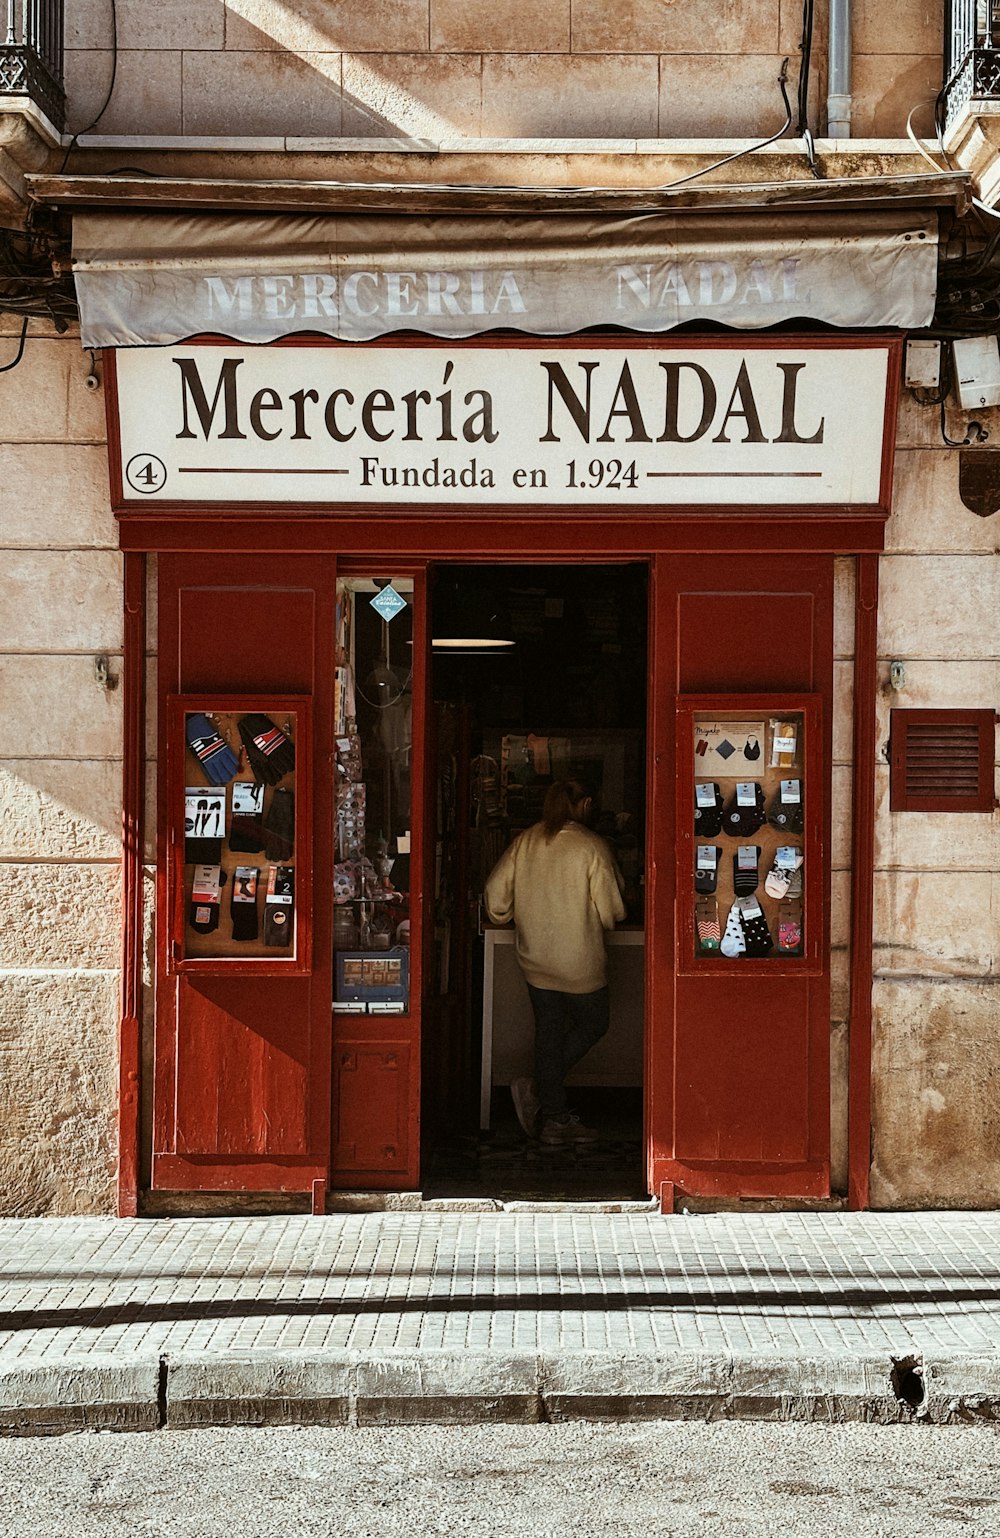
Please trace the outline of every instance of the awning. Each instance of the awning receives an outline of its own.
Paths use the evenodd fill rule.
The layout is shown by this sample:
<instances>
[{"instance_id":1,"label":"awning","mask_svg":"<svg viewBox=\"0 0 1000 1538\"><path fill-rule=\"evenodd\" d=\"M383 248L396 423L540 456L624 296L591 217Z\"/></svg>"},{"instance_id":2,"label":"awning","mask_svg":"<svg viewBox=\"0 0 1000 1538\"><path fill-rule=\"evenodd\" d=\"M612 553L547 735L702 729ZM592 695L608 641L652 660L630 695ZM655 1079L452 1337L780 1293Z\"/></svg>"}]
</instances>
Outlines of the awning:
<instances>
[{"instance_id":1,"label":"awning","mask_svg":"<svg viewBox=\"0 0 1000 1538\"><path fill-rule=\"evenodd\" d=\"M356 343L406 329L457 340L504 327L540 335L563 335L600 325L655 334L694 320L750 330L805 318L847 328L926 327L933 314L937 267L936 216L912 208L845 213L765 210L710 215L693 210L636 215L606 214L436 216L373 214L324 215L109 211L74 214L73 265L85 347L165 345L202 333L223 334L240 342L263 343L294 333L317 333Z\"/></svg>"}]
</instances>

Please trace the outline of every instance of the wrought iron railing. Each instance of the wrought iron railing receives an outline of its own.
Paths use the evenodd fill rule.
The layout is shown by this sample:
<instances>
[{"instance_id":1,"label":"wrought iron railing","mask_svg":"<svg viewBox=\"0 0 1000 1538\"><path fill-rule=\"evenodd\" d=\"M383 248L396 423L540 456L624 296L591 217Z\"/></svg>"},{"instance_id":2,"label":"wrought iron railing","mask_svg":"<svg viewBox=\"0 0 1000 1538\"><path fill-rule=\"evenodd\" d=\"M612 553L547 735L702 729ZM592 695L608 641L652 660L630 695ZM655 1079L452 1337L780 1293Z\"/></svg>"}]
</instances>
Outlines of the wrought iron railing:
<instances>
[{"instance_id":1,"label":"wrought iron railing","mask_svg":"<svg viewBox=\"0 0 1000 1538\"><path fill-rule=\"evenodd\" d=\"M57 129L62 130L65 116L65 100L63 86L63 0L0 0L0 18L6 4L6 29L0 40L0 97L18 97L31 100L41 108Z\"/></svg>"},{"instance_id":2,"label":"wrought iron railing","mask_svg":"<svg viewBox=\"0 0 1000 1538\"><path fill-rule=\"evenodd\" d=\"M943 123L946 128L952 124L972 98L1000 98L1000 0L949 0L946 39L946 77L943 95Z\"/></svg>"}]
</instances>

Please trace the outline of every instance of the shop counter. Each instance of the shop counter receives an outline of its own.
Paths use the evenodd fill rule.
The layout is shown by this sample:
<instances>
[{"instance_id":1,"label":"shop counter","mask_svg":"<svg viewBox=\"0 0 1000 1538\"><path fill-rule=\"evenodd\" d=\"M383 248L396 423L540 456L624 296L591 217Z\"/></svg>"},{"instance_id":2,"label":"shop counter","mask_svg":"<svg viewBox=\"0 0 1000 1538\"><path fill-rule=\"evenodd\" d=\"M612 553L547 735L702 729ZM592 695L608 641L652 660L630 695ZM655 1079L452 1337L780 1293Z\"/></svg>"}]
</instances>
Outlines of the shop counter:
<instances>
[{"instance_id":1,"label":"shop counter","mask_svg":"<svg viewBox=\"0 0 1000 1538\"><path fill-rule=\"evenodd\" d=\"M533 1072L534 1023L528 992L516 957L514 928L484 927L485 946L482 1031L482 1060L480 1126L485 1130L490 1124L492 1086L496 1084L508 1085L513 1079ZM570 1086L641 1087L643 1079L644 934L642 928L625 926L607 935L611 1022L607 1035L591 1049L566 1079Z\"/></svg>"}]
</instances>

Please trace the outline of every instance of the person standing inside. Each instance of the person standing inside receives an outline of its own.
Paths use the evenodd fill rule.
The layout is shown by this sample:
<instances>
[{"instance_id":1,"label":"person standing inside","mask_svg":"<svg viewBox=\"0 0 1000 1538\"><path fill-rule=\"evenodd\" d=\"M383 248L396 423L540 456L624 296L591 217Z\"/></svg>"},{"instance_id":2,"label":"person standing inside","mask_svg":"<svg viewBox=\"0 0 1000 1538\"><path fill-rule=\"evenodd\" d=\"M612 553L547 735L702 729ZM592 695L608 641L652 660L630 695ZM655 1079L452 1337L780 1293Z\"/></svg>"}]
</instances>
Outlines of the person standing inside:
<instances>
[{"instance_id":1,"label":"person standing inside","mask_svg":"<svg viewBox=\"0 0 1000 1538\"><path fill-rule=\"evenodd\" d=\"M583 782L573 779L553 782L546 793L542 820L520 834L504 853L486 880L484 898L487 915L496 924L515 923L517 957L526 982L535 1020L535 1075L514 1080L511 1089L518 1118L525 1132L552 1146L594 1143L599 1136L569 1111L565 1087L566 1075L607 1031L610 1023L605 934L625 917L622 878L607 842L587 826L593 815L593 797Z\"/></svg>"}]
</instances>

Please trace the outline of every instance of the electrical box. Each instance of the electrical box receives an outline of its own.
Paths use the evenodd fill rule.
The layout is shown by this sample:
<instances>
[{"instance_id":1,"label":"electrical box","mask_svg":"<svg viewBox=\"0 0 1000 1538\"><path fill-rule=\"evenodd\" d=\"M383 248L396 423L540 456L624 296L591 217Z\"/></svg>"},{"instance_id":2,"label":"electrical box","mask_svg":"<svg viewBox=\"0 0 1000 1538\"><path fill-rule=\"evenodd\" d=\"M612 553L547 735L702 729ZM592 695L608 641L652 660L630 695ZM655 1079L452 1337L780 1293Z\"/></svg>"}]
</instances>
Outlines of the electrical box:
<instances>
[{"instance_id":1,"label":"electrical box","mask_svg":"<svg viewBox=\"0 0 1000 1538\"><path fill-rule=\"evenodd\" d=\"M971 410L1000 404L1000 351L996 334L983 337L956 339L952 344L955 369L955 387L960 407Z\"/></svg>"},{"instance_id":2,"label":"electrical box","mask_svg":"<svg viewBox=\"0 0 1000 1538\"><path fill-rule=\"evenodd\" d=\"M919 388L935 390L939 387L941 342L933 340L911 340L906 343L904 384L911 389Z\"/></svg>"}]
</instances>

